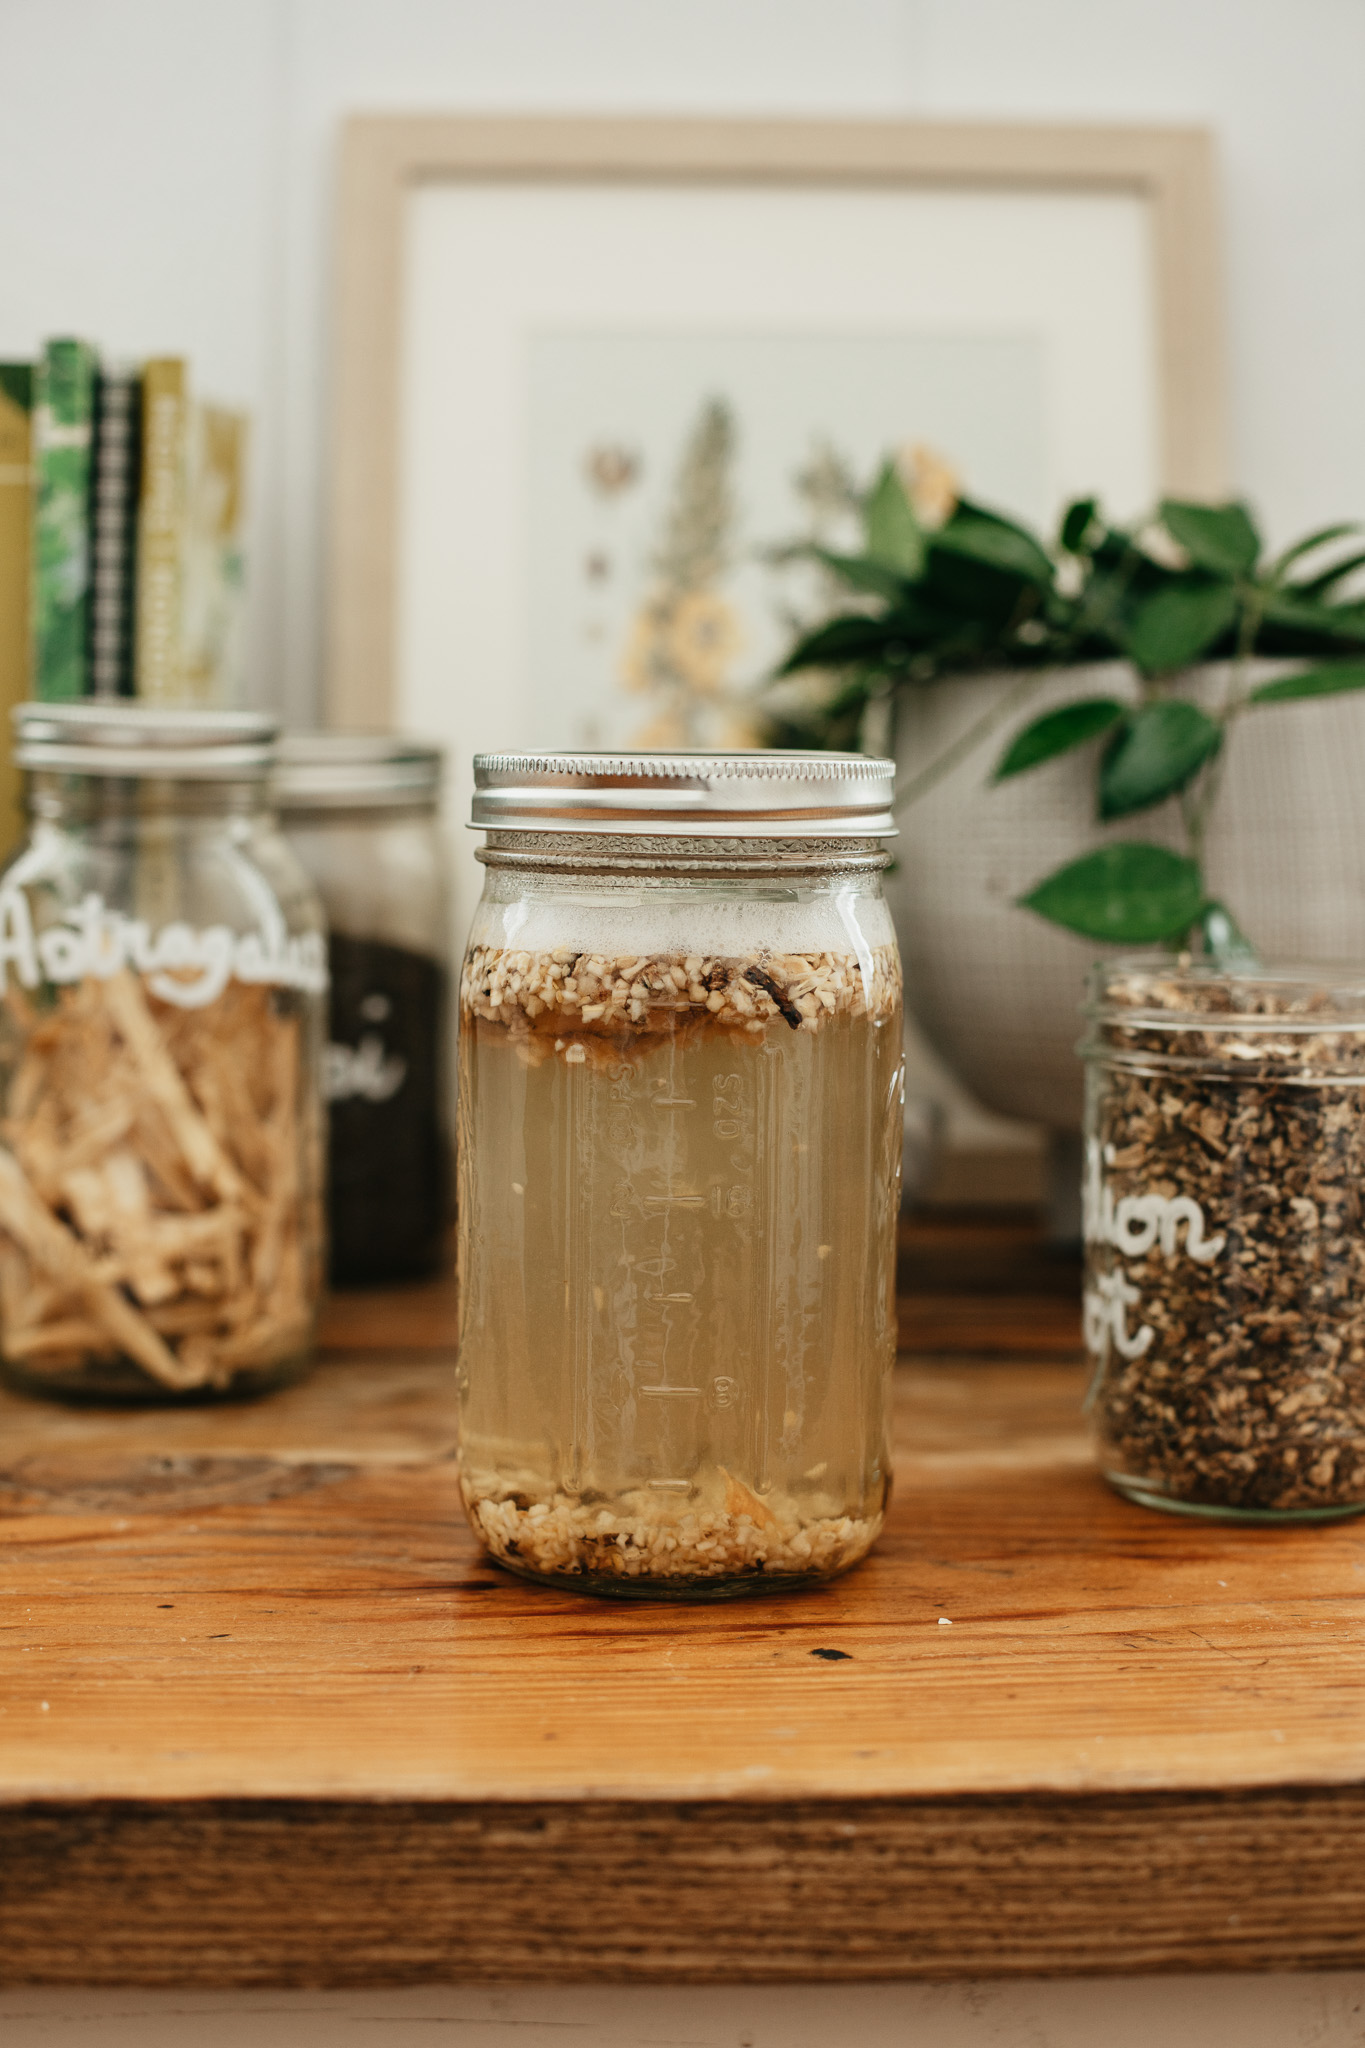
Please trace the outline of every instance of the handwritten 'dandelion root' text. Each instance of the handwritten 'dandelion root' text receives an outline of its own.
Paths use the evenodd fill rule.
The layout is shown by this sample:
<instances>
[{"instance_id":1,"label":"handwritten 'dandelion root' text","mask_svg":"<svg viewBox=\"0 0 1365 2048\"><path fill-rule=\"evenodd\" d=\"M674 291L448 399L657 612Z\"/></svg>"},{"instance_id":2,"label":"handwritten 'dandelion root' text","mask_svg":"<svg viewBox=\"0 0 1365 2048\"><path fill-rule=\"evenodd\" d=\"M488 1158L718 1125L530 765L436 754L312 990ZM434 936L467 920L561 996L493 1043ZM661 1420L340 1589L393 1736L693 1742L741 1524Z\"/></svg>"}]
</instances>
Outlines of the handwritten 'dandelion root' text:
<instances>
[{"instance_id":1,"label":"handwritten 'dandelion root' text","mask_svg":"<svg viewBox=\"0 0 1365 2048\"><path fill-rule=\"evenodd\" d=\"M1157 1248L1168 1261L1181 1251L1180 1232L1184 1228L1184 1254L1196 1263L1211 1264L1226 1246L1226 1234L1209 1235L1202 1206L1191 1196L1129 1195L1116 1200L1105 1180L1105 1167L1114 1165L1114 1147L1088 1141L1084 1189L1084 1233L1087 1244L1108 1244L1124 1256L1137 1258ZM1140 1305L1140 1292L1120 1270L1098 1275L1084 1296L1084 1331L1086 1345L1102 1366L1111 1345L1129 1361L1144 1355L1156 1338L1154 1330L1146 1322L1130 1331L1127 1311Z\"/></svg>"}]
</instances>

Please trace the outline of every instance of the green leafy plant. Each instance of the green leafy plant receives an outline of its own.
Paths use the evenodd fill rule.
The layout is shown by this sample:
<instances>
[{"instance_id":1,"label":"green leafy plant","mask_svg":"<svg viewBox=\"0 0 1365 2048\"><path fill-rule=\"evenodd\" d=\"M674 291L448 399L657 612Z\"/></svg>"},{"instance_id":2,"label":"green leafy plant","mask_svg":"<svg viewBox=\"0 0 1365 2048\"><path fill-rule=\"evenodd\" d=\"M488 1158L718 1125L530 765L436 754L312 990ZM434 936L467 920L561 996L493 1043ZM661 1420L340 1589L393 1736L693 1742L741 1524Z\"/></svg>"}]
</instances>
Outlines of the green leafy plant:
<instances>
[{"instance_id":1,"label":"green leafy plant","mask_svg":"<svg viewBox=\"0 0 1365 2048\"><path fill-rule=\"evenodd\" d=\"M1081 747L1095 749L1097 820L1127 819L1176 799L1185 843L1181 854L1139 838L1104 845L1045 878L1018 900L1045 918L1090 938L1128 943L1197 943L1224 957L1248 950L1231 912L1208 896L1203 873L1206 834L1228 746L1240 719L1269 705L1365 688L1365 602L1341 593L1365 562L1365 550L1342 546L1361 530L1349 522L1321 528L1270 559L1248 506L1163 500L1153 518L1129 528L1109 524L1092 498L1070 504L1050 546L1018 522L962 498L934 528L919 520L894 464L887 462L863 503L863 546L856 554L809 549L849 593L848 608L800 636L778 673L824 672L828 684L818 701L774 711L769 728L774 744L858 745L870 703L955 673L1017 670L1016 684L938 760L921 769L898 791L898 805L911 802L1022 707L1056 668L1124 658L1137 678L1136 701L1088 696L1049 710L1019 730L996 765L993 781L1008 780ZM1223 664L1222 693L1212 709L1188 695L1191 669L1209 661ZM1307 665L1270 683L1252 683L1254 656L1295 658Z\"/></svg>"}]
</instances>

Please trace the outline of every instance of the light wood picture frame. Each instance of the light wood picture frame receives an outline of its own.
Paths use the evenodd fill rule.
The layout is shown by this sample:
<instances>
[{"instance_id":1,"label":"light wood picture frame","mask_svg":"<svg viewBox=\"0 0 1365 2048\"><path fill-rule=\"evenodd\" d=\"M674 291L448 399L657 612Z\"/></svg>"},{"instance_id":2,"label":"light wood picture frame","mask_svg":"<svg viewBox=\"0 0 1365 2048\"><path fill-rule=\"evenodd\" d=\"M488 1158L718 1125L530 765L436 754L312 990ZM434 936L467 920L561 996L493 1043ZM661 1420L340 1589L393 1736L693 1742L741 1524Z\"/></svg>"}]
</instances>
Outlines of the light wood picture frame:
<instances>
[{"instance_id":1,"label":"light wood picture frame","mask_svg":"<svg viewBox=\"0 0 1365 2048\"><path fill-rule=\"evenodd\" d=\"M387 726L398 717L400 443L406 290L404 268L409 202L432 185L608 185L659 189L710 186L846 191L979 191L1134 195L1148 212L1155 355L1156 465L1162 490L1194 496L1216 495L1226 487L1224 376L1219 239L1213 142L1204 129L959 123L516 118L386 114L355 116L345 126L341 153L329 477L325 704L328 723L345 728Z\"/></svg>"}]
</instances>

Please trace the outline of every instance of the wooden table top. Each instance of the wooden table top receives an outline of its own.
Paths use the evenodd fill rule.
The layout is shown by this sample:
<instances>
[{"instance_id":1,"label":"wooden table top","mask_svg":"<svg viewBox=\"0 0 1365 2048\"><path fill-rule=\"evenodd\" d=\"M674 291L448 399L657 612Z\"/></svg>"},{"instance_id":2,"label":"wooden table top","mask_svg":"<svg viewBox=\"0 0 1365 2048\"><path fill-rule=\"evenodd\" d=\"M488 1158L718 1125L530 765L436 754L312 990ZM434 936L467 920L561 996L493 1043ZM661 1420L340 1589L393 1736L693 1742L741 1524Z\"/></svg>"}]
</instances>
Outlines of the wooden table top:
<instances>
[{"instance_id":1,"label":"wooden table top","mask_svg":"<svg viewBox=\"0 0 1365 2048\"><path fill-rule=\"evenodd\" d=\"M303 1386L251 1405L172 1412L81 1411L0 1395L0 1981L269 1983L540 1976L835 1977L1365 1962L1365 1885L1357 1845L1365 1795L1365 1522L1302 1530L1233 1530L1157 1515L1120 1502L1095 1475L1082 1425L1076 1268L1045 1256L1025 1221L910 1225L896 1412L897 1490L885 1536L868 1562L822 1591L700 1607L604 1602L525 1585L488 1564L463 1524L453 1475L452 1290L443 1285L335 1301L318 1370Z\"/></svg>"}]
</instances>

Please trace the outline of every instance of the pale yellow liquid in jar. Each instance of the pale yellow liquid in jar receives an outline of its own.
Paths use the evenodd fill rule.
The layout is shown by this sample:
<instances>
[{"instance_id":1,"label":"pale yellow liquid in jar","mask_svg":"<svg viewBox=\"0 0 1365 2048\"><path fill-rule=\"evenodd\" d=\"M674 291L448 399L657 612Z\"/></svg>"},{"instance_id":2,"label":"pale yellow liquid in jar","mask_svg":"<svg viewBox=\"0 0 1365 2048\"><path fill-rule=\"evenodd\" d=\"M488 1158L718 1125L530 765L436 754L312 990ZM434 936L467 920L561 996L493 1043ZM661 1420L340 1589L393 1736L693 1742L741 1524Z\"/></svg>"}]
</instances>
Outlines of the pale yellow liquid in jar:
<instances>
[{"instance_id":1,"label":"pale yellow liquid in jar","mask_svg":"<svg viewBox=\"0 0 1365 2048\"><path fill-rule=\"evenodd\" d=\"M668 983L668 955L656 957L632 1011L618 972L614 1014L583 1019L584 996L558 996L531 1017L524 989L549 970L543 956L501 955L467 968L460 1073L461 1477L472 1521L490 1551L515 1569L616 1593L725 1594L827 1576L864 1555L879 1530L889 1490L887 1403L894 1349L894 1256L901 1127L901 1024L895 956L882 951L874 990L854 957L833 965L834 1010L810 996L800 1016L786 991L806 987L789 958L682 961L692 992ZM529 958L522 989L495 1005L487 992ZM778 1011L752 973L768 974L789 1012ZM728 990L719 1006L706 1001L718 980Z\"/></svg>"}]
</instances>

